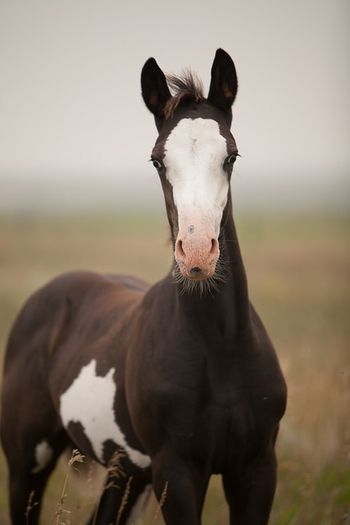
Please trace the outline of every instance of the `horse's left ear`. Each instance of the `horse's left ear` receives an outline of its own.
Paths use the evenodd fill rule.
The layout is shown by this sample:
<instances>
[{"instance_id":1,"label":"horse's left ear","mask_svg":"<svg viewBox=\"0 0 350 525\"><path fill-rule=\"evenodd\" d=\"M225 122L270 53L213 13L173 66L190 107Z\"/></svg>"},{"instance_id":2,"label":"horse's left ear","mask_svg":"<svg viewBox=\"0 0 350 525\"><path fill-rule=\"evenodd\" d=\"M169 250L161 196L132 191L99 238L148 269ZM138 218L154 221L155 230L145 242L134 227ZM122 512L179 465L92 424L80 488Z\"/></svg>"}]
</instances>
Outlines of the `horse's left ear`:
<instances>
[{"instance_id":1,"label":"horse's left ear","mask_svg":"<svg viewBox=\"0 0 350 525\"><path fill-rule=\"evenodd\" d=\"M218 49L216 52L211 71L211 82L207 101L225 111L229 111L236 97L238 86L236 71L233 61L229 55L222 49Z\"/></svg>"},{"instance_id":2,"label":"horse's left ear","mask_svg":"<svg viewBox=\"0 0 350 525\"><path fill-rule=\"evenodd\" d=\"M149 58L144 65L141 74L141 81L142 95L145 103L149 110L153 113L156 118L159 118L163 116L164 107L168 99L172 97L164 74L154 58Z\"/></svg>"}]
</instances>

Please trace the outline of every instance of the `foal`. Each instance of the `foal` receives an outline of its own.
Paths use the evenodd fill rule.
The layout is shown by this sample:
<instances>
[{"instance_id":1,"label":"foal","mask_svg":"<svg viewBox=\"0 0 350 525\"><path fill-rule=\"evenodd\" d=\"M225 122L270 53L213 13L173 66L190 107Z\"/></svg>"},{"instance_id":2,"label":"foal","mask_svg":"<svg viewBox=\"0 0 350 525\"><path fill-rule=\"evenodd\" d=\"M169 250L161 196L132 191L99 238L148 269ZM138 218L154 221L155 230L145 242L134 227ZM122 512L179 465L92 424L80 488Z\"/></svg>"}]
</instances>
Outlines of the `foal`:
<instances>
[{"instance_id":1,"label":"foal","mask_svg":"<svg viewBox=\"0 0 350 525\"><path fill-rule=\"evenodd\" d=\"M276 484L276 462L274 448L280 420L285 410L286 388L273 347L261 321L248 299L247 283L232 215L230 184L232 169L238 153L235 141L230 132L231 108L237 92L237 79L234 64L227 53L218 49L213 63L208 97L204 98L200 85L191 75L169 79L175 93L172 97L165 76L152 57L144 64L141 78L143 99L152 113L159 133L151 158L162 183L174 252L173 265L168 275L152 287L135 278L78 272L60 276L34 294L23 307L10 334L5 362L2 401L1 436L9 467L10 510L13 524L37 524L43 490L60 454L68 446L77 447L84 454L107 466L118 450L122 474L114 484L113 473L109 472L96 516L89 522L101 525L133 523L151 488L162 503L161 509L167 525L198 525L210 476L215 473L221 474L232 525L267 525ZM36 503L26 522L25 513L31 492Z\"/></svg>"}]
</instances>

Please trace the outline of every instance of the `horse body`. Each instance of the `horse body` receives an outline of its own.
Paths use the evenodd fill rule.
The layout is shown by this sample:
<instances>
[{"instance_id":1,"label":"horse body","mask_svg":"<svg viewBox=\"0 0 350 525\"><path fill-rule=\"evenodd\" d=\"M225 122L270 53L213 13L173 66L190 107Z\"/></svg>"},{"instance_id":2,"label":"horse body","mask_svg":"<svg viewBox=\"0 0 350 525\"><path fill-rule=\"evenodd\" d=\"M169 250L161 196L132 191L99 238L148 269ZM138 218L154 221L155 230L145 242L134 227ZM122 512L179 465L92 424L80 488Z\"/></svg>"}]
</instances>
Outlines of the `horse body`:
<instances>
[{"instance_id":1,"label":"horse body","mask_svg":"<svg viewBox=\"0 0 350 525\"><path fill-rule=\"evenodd\" d=\"M229 131L230 109L237 87L233 63L226 53L218 50L213 67L208 102L187 95L171 98L163 74L153 59L147 61L142 74L143 99L154 114L159 133L152 157L161 179L175 254L174 267L163 280L151 287L142 281L125 276L102 276L86 272L67 274L56 279L32 296L22 310L10 334L4 371L1 432L4 449L9 462L11 513L14 524L25 523L25 511L31 491L39 504L48 478L61 452L70 444L107 467L116 455L124 475L117 479L118 489L113 482L114 473L109 471L95 520L97 524L133 523L152 484L167 525L198 525L211 473L221 473L232 524L263 525L267 523L276 484L276 464L274 448L279 422L285 410L286 388L274 350L264 327L249 301L246 277L233 221L229 179L237 149ZM38 524L40 504L32 509L28 523ZM220 262L225 266L224 276L215 281ZM223 109L218 92L221 84L224 99L229 106ZM19 407L16 415L12 409L15 403ZM127 490L127 502L122 500Z\"/></svg>"},{"instance_id":2,"label":"horse body","mask_svg":"<svg viewBox=\"0 0 350 525\"><path fill-rule=\"evenodd\" d=\"M156 319L155 335L145 347L145 339L130 348L130 359L134 365L128 369L126 389L134 427L142 442L152 457L153 486L159 498L166 483L179 495L164 511L167 523L198 523L205 493L211 473L222 474L230 508L232 523L267 523L275 485L275 466L274 445L278 429L278 423L285 409L285 384L270 340L259 318L247 297L245 281L232 279L218 295L204 297L174 294L171 279L161 283L162 293L154 291L158 304L153 305L153 314ZM185 491L192 501L198 501L198 507L192 511L185 508L181 518L179 502ZM236 259L236 276L239 254L232 254L232 260ZM232 229L228 238L233 239L236 232ZM147 319L143 318L142 325L147 327ZM162 338L158 333L162 325Z\"/></svg>"}]
</instances>

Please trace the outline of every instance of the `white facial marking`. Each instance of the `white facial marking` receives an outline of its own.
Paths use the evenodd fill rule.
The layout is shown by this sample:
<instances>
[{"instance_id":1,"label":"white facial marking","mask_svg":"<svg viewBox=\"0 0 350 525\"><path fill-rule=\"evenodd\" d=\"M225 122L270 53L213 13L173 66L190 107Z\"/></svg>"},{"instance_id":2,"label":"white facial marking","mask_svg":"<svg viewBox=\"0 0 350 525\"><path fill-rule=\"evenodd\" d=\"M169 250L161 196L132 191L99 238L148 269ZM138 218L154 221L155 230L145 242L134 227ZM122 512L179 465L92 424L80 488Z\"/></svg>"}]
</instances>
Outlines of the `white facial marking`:
<instances>
[{"instance_id":1,"label":"white facial marking","mask_svg":"<svg viewBox=\"0 0 350 525\"><path fill-rule=\"evenodd\" d=\"M221 135L218 123L211 119L195 118L197 119L183 118L174 128L169 135L165 145L165 154L164 161L167 177L173 188L174 201L177 207L179 220L179 228L186 227L186 223L194 216L198 217L200 221L209 221L216 235L218 236L222 214L227 201L229 182L223 167L224 160L227 156L226 139Z\"/></svg>"},{"instance_id":2,"label":"white facial marking","mask_svg":"<svg viewBox=\"0 0 350 525\"><path fill-rule=\"evenodd\" d=\"M138 517L139 517L146 505L148 501L151 491L152 485L150 484L145 487L145 488L143 492L139 495L135 503L127 520L126 525L136 525Z\"/></svg>"},{"instance_id":3,"label":"white facial marking","mask_svg":"<svg viewBox=\"0 0 350 525\"><path fill-rule=\"evenodd\" d=\"M37 444L35 450L35 454L36 466L32 470L33 473L37 473L43 470L47 465L53 457L53 450L47 442L47 441L43 440Z\"/></svg>"},{"instance_id":4,"label":"white facial marking","mask_svg":"<svg viewBox=\"0 0 350 525\"><path fill-rule=\"evenodd\" d=\"M115 420L115 416L113 407L117 390L117 386L113 380L114 368L110 369L106 376L102 377L96 375L96 360L93 359L89 364L82 368L79 375L65 392L61 395L60 402L60 413L64 426L67 427L70 422L78 422L83 425L85 434L89 439L96 455L103 462L103 445L106 440L112 440L119 446L123 447L129 458L138 467L145 468L150 465L150 458L141 452L130 447L127 443L126 438Z\"/></svg>"}]
</instances>

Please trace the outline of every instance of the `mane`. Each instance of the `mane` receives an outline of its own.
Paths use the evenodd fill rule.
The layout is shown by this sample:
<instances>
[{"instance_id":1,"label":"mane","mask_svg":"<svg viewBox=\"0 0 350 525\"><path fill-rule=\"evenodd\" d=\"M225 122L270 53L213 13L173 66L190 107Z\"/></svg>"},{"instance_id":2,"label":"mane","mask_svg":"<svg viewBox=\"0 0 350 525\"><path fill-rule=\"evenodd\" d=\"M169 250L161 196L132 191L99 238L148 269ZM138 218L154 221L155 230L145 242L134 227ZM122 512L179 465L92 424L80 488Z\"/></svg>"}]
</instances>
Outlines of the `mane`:
<instances>
[{"instance_id":1,"label":"mane","mask_svg":"<svg viewBox=\"0 0 350 525\"><path fill-rule=\"evenodd\" d=\"M201 79L189 69L184 71L179 75L170 74L166 76L167 82L172 93L172 97L167 102L164 108L164 114L167 119L172 117L177 107L181 104L192 101L198 103L199 103L205 100L203 92L203 85Z\"/></svg>"}]
</instances>

